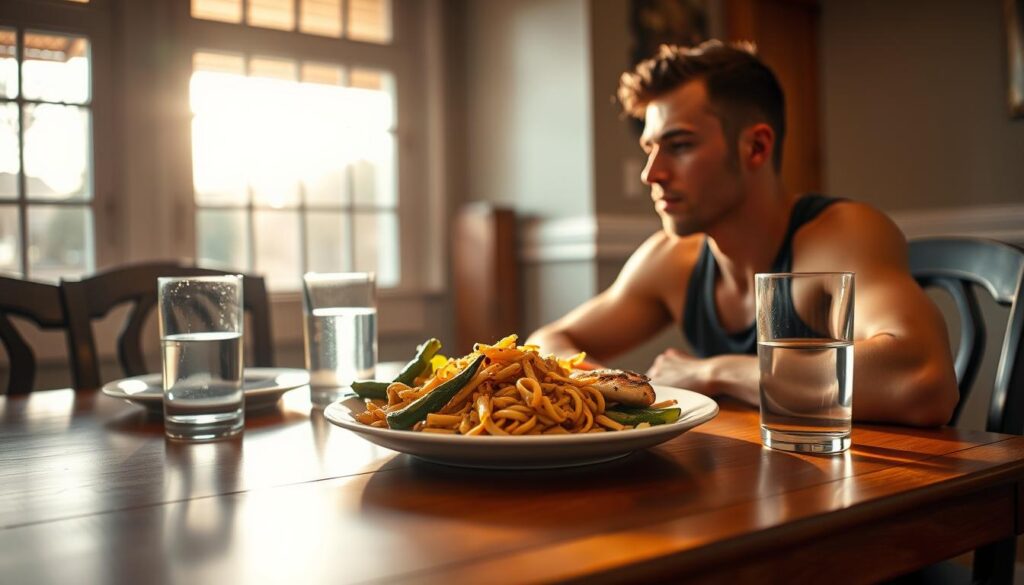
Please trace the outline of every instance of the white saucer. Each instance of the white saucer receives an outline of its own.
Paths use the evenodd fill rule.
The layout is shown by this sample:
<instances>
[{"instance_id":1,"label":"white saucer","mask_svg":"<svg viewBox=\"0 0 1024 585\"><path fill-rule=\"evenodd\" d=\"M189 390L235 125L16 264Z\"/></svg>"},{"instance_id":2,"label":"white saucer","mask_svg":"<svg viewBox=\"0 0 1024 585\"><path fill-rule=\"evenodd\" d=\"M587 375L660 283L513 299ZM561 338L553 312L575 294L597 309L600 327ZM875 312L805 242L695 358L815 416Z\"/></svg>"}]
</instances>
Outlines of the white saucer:
<instances>
[{"instance_id":1,"label":"white saucer","mask_svg":"<svg viewBox=\"0 0 1024 585\"><path fill-rule=\"evenodd\" d=\"M306 370L289 368L256 368L245 368L243 386L247 411L257 411L273 407L284 392L309 384L309 375ZM154 373L117 380L105 384L101 389L104 394L116 398L120 398L145 407L152 412L162 414L163 404L162 374Z\"/></svg>"}]
</instances>

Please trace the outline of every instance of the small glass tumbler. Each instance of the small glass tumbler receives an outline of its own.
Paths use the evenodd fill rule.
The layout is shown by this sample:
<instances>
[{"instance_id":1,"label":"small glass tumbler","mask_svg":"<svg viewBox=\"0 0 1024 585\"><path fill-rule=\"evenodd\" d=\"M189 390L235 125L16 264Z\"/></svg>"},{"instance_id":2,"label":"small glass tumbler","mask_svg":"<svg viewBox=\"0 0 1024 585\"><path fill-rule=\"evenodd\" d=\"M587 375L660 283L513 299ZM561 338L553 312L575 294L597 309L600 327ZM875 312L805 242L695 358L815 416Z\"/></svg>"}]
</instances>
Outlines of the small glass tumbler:
<instances>
[{"instance_id":1,"label":"small glass tumbler","mask_svg":"<svg viewBox=\"0 0 1024 585\"><path fill-rule=\"evenodd\" d=\"M756 274L755 279L757 332L760 381L760 413L762 441L765 446L780 450L814 453L840 453L850 447L853 377L854 273L846 272L824 273L784 273Z\"/></svg>"},{"instance_id":2,"label":"small glass tumbler","mask_svg":"<svg viewBox=\"0 0 1024 585\"><path fill-rule=\"evenodd\" d=\"M242 431L244 423L243 364L243 288L241 275L191 277L162 277L158 279L159 326L162 348L165 434L172 439L203 441L232 436Z\"/></svg>"},{"instance_id":3,"label":"small glass tumbler","mask_svg":"<svg viewBox=\"0 0 1024 585\"><path fill-rule=\"evenodd\" d=\"M357 272L349 273L311 273L304 274L304 341L306 366L309 371L312 403L320 405L326 404L338 397L356 380L373 378L377 359L377 312L374 274Z\"/></svg>"}]
</instances>

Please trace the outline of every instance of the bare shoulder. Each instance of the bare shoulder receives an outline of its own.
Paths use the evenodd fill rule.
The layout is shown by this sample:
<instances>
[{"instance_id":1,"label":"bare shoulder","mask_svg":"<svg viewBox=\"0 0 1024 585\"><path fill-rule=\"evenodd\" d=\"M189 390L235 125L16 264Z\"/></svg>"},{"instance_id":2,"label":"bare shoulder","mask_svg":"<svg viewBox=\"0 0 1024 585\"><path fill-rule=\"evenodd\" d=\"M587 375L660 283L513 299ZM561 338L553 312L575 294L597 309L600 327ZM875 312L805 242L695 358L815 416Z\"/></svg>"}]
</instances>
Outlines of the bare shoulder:
<instances>
[{"instance_id":1,"label":"bare shoulder","mask_svg":"<svg viewBox=\"0 0 1024 585\"><path fill-rule=\"evenodd\" d=\"M690 273L704 242L704 235L696 235L685 237L678 237L659 231L648 238L632 255L626 263L619 277L635 284L657 286L667 282L676 281Z\"/></svg>"},{"instance_id":2,"label":"bare shoulder","mask_svg":"<svg viewBox=\"0 0 1024 585\"><path fill-rule=\"evenodd\" d=\"M854 269L865 261L906 264L906 241L901 231L889 217L879 210L865 203L853 201L840 201L823 210L820 215L800 228L793 237L794 270L823 270Z\"/></svg>"}]
</instances>

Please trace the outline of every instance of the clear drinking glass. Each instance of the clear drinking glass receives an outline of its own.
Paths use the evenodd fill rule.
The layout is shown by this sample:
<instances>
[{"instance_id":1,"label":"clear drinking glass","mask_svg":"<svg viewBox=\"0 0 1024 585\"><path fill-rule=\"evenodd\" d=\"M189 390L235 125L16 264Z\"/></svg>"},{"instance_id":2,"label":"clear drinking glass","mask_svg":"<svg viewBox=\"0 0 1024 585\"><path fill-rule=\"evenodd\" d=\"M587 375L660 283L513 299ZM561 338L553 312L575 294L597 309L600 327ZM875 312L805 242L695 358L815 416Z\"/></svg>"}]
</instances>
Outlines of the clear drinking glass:
<instances>
[{"instance_id":1,"label":"clear drinking glass","mask_svg":"<svg viewBox=\"0 0 1024 585\"><path fill-rule=\"evenodd\" d=\"M193 277L162 277L158 280L159 328L163 351L164 418L166 435L172 439L211 440L238 434L244 427L243 360L243 298L242 277L237 275Z\"/></svg>"},{"instance_id":2,"label":"clear drinking glass","mask_svg":"<svg viewBox=\"0 0 1024 585\"><path fill-rule=\"evenodd\" d=\"M775 449L816 453L839 453L850 447L853 374L854 273L846 272L829 273L788 273L756 274L755 279L760 392L761 432L764 445Z\"/></svg>"},{"instance_id":3,"label":"clear drinking glass","mask_svg":"<svg viewBox=\"0 0 1024 585\"><path fill-rule=\"evenodd\" d=\"M324 404L336 398L356 380L373 378L377 359L377 313L374 274L361 272L343 273L311 273L304 274L304 333L306 366L310 373L310 383L313 403Z\"/></svg>"}]
</instances>

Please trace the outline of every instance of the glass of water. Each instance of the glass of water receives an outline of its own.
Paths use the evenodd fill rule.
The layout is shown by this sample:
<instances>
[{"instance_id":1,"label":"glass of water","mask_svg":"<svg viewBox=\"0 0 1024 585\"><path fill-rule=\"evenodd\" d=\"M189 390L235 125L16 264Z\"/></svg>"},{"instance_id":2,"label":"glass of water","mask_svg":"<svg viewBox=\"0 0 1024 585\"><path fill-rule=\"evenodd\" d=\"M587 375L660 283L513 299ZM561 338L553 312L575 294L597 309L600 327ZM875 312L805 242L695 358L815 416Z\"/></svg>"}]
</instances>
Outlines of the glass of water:
<instances>
[{"instance_id":1,"label":"glass of water","mask_svg":"<svg viewBox=\"0 0 1024 585\"><path fill-rule=\"evenodd\" d=\"M756 274L755 280L760 392L761 433L764 445L775 449L815 453L839 453L850 447L853 376L854 273L848 272L823 273L782 273Z\"/></svg>"},{"instance_id":2,"label":"glass of water","mask_svg":"<svg viewBox=\"0 0 1024 585\"><path fill-rule=\"evenodd\" d=\"M163 352L164 423L166 435L173 439L196 440L211 440L238 434L244 427L243 362L243 298L242 277L237 275L191 277L160 277L158 283L159 328Z\"/></svg>"},{"instance_id":3,"label":"glass of water","mask_svg":"<svg viewBox=\"0 0 1024 585\"><path fill-rule=\"evenodd\" d=\"M337 398L356 380L373 378L377 359L377 313L374 274L358 272L346 273L311 273L304 274L304 334L306 366L310 373L311 398L315 404L323 405Z\"/></svg>"}]
</instances>

